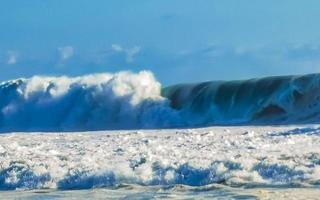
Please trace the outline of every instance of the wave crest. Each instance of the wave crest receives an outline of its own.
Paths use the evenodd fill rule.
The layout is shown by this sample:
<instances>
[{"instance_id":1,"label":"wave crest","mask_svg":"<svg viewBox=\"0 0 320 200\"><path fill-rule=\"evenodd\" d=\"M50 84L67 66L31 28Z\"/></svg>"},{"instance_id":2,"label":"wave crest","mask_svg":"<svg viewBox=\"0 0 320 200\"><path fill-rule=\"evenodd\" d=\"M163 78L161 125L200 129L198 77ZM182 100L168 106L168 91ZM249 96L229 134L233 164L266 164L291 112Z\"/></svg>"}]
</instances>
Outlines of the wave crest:
<instances>
[{"instance_id":1,"label":"wave crest","mask_svg":"<svg viewBox=\"0 0 320 200\"><path fill-rule=\"evenodd\" d=\"M66 77L46 77L36 76L29 79L20 79L3 83L0 86L0 128L10 130L86 130L126 128L140 128L163 127L173 124L167 120L177 117L176 111L170 108L168 100L161 96L161 85L156 80L151 72L146 71L142 71L136 74L129 72L122 72L114 74L98 74L72 78Z\"/></svg>"}]
</instances>

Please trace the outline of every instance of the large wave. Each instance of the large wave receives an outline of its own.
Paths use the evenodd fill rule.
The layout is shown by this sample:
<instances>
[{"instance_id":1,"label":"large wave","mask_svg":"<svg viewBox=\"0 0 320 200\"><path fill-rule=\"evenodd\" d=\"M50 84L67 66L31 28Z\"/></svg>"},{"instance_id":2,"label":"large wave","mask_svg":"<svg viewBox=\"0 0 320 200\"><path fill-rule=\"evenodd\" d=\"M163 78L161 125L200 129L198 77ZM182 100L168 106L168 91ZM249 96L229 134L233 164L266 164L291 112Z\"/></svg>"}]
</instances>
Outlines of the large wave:
<instances>
[{"instance_id":1,"label":"large wave","mask_svg":"<svg viewBox=\"0 0 320 200\"><path fill-rule=\"evenodd\" d=\"M218 81L190 84L182 84L173 86L163 89L163 96L171 100L171 107L182 111L184 116L193 116L186 118L188 124L199 125L226 124L273 124L308 123L315 123L319 122L320 116L320 74L311 74L299 76L285 76L271 77L238 81Z\"/></svg>"},{"instance_id":2,"label":"large wave","mask_svg":"<svg viewBox=\"0 0 320 200\"><path fill-rule=\"evenodd\" d=\"M46 77L36 76L29 79L21 79L5 82L0 85L0 126L2 130L26 131L29 130L80 130L144 128L167 127L172 125L180 120L174 119L178 117L177 112L169 107L169 101L161 96L161 87L160 83L156 81L152 73L147 71L143 71L136 74L129 72L122 72L114 74L98 74L72 78L66 77Z\"/></svg>"},{"instance_id":3,"label":"large wave","mask_svg":"<svg viewBox=\"0 0 320 200\"><path fill-rule=\"evenodd\" d=\"M296 76L273 77L240 81L220 81L190 84L181 84L161 89L161 85L149 71L142 71L138 73L122 72L111 74L96 74L79 77L49 77L37 76L27 79L18 79L0 83L0 131L55 131L60 130L64 131L83 130L114 129L183 127L223 124L250 124L259 123L270 124L318 122L320 110L320 74Z\"/></svg>"}]
</instances>

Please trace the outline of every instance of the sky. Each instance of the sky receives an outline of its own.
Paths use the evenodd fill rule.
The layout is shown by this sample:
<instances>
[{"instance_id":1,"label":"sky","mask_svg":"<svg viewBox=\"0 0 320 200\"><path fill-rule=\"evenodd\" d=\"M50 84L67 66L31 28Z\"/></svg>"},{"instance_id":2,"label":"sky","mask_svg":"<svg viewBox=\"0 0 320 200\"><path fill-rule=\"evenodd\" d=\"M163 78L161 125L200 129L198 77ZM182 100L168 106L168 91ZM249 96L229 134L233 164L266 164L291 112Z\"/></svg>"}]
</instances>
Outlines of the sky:
<instances>
[{"instance_id":1,"label":"sky","mask_svg":"<svg viewBox=\"0 0 320 200\"><path fill-rule=\"evenodd\" d=\"M150 70L163 85L167 85L184 82L195 82L213 80L227 80L279 75L313 73L320 73L320 27L318 23L320 16L320 0L264 0L258 1L250 0L114 0L3 0L0 7L0 81L36 75L59 75L76 76L90 73L113 72L128 70L135 72L142 70Z\"/></svg>"}]
</instances>

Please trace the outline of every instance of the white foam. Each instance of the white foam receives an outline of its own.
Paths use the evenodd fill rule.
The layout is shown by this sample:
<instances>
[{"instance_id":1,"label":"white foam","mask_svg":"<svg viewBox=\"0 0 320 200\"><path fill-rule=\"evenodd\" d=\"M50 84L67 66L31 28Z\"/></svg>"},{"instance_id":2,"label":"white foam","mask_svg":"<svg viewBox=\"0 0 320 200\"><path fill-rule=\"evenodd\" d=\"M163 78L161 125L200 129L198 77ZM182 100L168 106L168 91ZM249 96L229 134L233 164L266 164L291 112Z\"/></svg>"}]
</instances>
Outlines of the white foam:
<instances>
[{"instance_id":1,"label":"white foam","mask_svg":"<svg viewBox=\"0 0 320 200\"><path fill-rule=\"evenodd\" d=\"M17 133L0 135L0 189L39 188L82 189L86 188L114 186L120 184L160 185L177 184L200 186L218 183L233 186L240 186L244 185L253 186L289 186L293 185L311 187L319 184L320 178L320 129L312 128L296 129L296 127L266 127L228 127L228 133L225 127L215 127L200 129L178 130L119 131L83 133Z\"/></svg>"}]
</instances>

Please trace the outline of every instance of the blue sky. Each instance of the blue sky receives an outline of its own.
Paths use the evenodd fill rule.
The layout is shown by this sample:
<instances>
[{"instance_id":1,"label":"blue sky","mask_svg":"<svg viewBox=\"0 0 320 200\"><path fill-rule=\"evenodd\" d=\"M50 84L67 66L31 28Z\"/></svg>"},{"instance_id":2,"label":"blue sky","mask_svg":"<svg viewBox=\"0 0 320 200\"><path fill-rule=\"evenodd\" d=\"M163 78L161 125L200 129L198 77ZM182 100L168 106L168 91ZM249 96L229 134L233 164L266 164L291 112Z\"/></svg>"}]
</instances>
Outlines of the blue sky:
<instances>
[{"instance_id":1,"label":"blue sky","mask_svg":"<svg viewBox=\"0 0 320 200\"><path fill-rule=\"evenodd\" d=\"M312 73L319 72L320 68L320 27L318 23L320 16L320 0L263 0L259 1L249 0L93 0L8 0L1 2L0 13L0 81L20 77L27 77L38 74L49 75L68 75L72 76L100 72L114 72L122 70L140 71L144 69L153 71L158 79L165 85L182 82L189 82L222 79L239 79L272 75Z\"/></svg>"}]
</instances>

